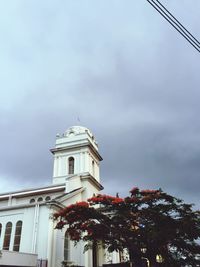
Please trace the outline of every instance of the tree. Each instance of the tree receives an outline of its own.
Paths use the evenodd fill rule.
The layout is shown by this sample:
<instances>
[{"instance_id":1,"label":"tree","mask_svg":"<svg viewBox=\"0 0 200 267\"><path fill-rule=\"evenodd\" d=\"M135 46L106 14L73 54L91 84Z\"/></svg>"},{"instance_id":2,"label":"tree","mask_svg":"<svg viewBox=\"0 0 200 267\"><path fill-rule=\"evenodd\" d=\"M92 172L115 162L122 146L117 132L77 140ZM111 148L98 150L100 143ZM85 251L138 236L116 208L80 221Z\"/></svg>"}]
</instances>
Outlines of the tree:
<instances>
[{"instance_id":1,"label":"tree","mask_svg":"<svg viewBox=\"0 0 200 267\"><path fill-rule=\"evenodd\" d=\"M54 214L54 218L58 220L56 228L61 229L67 224L67 231L71 239L76 243L82 240L86 242L85 249L89 248L91 243L96 244L101 243L110 251L123 251L126 249L129 253L130 261L136 266L141 266L144 258L148 259L151 267L157 266L157 260L158 256L163 261L162 266L171 267L193 266L195 267L200 266L200 261L197 256L200 255L200 246L197 241L200 236L200 211L194 211L192 205L184 203L183 201L160 190L140 190L136 187L130 191L131 195L125 198L116 197L105 195L100 195L94 196L86 201L76 203L65 208Z\"/></svg>"}]
</instances>

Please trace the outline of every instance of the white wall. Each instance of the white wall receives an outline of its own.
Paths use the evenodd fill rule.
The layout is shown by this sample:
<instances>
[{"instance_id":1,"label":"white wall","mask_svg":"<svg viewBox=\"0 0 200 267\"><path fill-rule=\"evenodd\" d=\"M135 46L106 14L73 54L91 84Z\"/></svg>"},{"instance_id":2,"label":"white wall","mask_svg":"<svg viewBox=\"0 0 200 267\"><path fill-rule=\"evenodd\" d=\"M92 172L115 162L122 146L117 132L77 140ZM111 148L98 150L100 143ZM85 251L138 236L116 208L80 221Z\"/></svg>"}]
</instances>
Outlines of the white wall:
<instances>
[{"instance_id":1,"label":"white wall","mask_svg":"<svg viewBox=\"0 0 200 267\"><path fill-rule=\"evenodd\" d=\"M3 243L5 231L6 225L9 222L13 223L12 224L12 228L10 244L10 250L14 249L13 248L14 240L15 229L17 221L23 221L24 211L25 210L22 209L18 210L5 211L2 213L0 213L0 223L2 224L2 228L0 240L0 249L4 248L3 247Z\"/></svg>"},{"instance_id":2,"label":"white wall","mask_svg":"<svg viewBox=\"0 0 200 267\"><path fill-rule=\"evenodd\" d=\"M21 266L25 266L36 267L37 263L37 255L32 254L20 253L8 251L1 251L0 262L0 266L5 265Z\"/></svg>"},{"instance_id":3,"label":"white wall","mask_svg":"<svg viewBox=\"0 0 200 267\"><path fill-rule=\"evenodd\" d=\"M49 210L47 206L41 206L39 212L38 230L37 235L37 240L36 251L38 254L38 258L47 259L47 250L48 232L49 214Z\"/></svg>"},{"instance_id":4,"label":"white wall","mask_svg":"<svg viewBox=\"0 0 200 267\"><path fill-rule=\"evenodd\" d=\"M29 253L37 253L39 258L43 259L47 259L48 236L49 214L49 210L48 206L41 204L36 203L36 204L32 206L27 206L26 208L22 208L0 211L0 222L2 225L2 229L0 239L0 249L3 249L3 244L5 232L6 224L11 221L12 225L12 229L9 251L13 251L14 238L15 234L15 229L17 221L22 221L22 229L20 247L20 252Z\"/></svg>"}]
</instances>

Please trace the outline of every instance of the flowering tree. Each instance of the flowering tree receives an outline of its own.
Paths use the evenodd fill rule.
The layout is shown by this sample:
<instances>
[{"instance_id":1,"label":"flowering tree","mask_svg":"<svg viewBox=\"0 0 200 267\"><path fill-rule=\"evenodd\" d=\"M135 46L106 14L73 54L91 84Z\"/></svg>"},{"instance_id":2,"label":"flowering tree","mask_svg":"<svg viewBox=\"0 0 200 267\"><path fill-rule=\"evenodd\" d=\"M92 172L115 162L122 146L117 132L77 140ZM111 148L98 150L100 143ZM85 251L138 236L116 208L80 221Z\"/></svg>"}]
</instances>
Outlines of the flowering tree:
<instances>
[{"instance_id":1,"label":"flowering tree","mask_svg":"<svg viewBox=\"0 0 200 267\"><path fill-rule=\"evenodd\" d=\"M192 205L186 204L181 200L159 190L140 190L136 187L130 191L130 197L122 198L105 195L100 195L94 196L85 202L79 202L65 208L54 214L54 218L58 220L56 228L61 229L67 224L67 231L70 237L75 243L81 240L86 242L85 248L88 249L91 243L96 244L100 242L110 251L122 251L125 249L129 252L130 260L135 266L141 266L144 258L150 262L150 266L157 266L156 259L161 261L163 266L171 267L192 266L196 267L200 265L200 261L197 257L200 252L200 245L196 242L200 235L200 211L192 211Z\"/></svg>"}]
</instances>

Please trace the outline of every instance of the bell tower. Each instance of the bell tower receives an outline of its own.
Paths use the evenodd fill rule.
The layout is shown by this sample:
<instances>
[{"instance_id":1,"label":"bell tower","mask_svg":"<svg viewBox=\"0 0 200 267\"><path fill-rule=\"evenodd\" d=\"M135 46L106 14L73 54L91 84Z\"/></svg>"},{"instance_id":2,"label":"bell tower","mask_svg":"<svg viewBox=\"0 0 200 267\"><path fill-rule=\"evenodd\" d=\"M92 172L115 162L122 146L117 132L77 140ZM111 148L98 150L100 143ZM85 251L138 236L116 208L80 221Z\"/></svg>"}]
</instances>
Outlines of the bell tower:
<instances>
[{"instance_id":1,"label":"bell tower","mask_svg":"<svg viewBox=\"0 0 200 267\"><path fill-rule=\"evenodd\" d=\"M98 151L98 145L93 135L90 130L84 127L80 126L73 126L68 129L61 135L57 133L55 147L51 151L54 156L53 179L53 184L59 184L64 182L71 177L76 176L88 176L99 184L100 183L99 166L102 159Z\"/></svg>"}]
</instances>

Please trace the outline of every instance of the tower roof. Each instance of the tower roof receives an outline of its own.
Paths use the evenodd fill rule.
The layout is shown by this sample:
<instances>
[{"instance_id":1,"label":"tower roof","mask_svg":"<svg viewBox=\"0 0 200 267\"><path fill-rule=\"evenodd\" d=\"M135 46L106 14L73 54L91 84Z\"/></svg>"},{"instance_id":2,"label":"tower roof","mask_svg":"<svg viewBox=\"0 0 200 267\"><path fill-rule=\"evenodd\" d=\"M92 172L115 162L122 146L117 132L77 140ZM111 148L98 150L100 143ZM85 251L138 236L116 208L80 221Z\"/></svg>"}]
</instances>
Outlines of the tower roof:
<instances>
[{"instance_id":1,"label":"tower roof","mask_svg":"<svg viewBox=\"0 0 200 267\"><path fill-rule=\"evenodd\" d=\"M73 126L69 127L65 132L66 137L67 136L72 134L77 135L77 134L86 133L86 132L92 137L93 135L91 131L87 128L83 126Z\"/></svg>"},{"instance_id":2,"label":"tower roof","mask_svg":"<svg viewBox=\"0 0 200 267\"><path fill-rule=\"evenodd\" d=\"M51 149L51 151L54 155L54 153L62 150L62 151L80 147L89 146L100 160L102 160L102 158L98 152L98 145L93 134L92 133L88 128L81 126L71 126L62 134L57 134L55 148Z\"/></svg>"}]
</instances>

